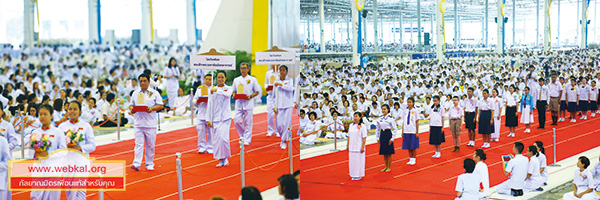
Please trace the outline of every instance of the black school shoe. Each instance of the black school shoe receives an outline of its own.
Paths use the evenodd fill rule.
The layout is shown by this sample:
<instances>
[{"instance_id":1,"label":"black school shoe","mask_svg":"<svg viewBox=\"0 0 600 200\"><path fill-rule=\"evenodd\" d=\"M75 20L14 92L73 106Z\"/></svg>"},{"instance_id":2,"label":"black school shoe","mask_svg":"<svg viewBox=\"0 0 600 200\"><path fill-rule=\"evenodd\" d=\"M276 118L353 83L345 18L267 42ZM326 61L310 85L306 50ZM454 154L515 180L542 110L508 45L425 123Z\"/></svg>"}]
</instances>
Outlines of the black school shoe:
<instances>
[{"instance_id":1,"label":"black school shoe","mask_svg":"<svg viewBox=\"0 0 600 200\"><path fill-rule=\"evenodd\" d=\"M511 195L516 197L520 196L524 196L522 195L524 194L522 189L511 189Z\"/></svg>"}]
</instances>

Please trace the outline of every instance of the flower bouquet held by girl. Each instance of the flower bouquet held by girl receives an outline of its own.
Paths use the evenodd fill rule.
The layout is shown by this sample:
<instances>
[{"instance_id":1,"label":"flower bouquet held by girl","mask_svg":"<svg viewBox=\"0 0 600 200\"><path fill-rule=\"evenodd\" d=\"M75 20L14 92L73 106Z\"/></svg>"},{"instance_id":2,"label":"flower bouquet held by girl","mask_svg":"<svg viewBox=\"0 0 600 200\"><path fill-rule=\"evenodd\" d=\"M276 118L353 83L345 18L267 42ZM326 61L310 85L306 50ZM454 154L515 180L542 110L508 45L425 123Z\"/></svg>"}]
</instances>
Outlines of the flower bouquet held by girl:
<instances>
[{"instance_id":1,"label":"flower bouquet held by girl","mask_svg":"<svg viewBox=\"0 0 600 200\"><path fill-rule=\"evenodd\" d=\"M48 155L47 149L51 146L51 142L48 135L38 132L36 133L31 134L30 138L30 142L29 144L30 148L34 149L35 153L33 158L37 159L49 156Z\"/></svg>"},{"instance_id":2,"label":"flower bouquet held by girl","mask_svg":"<svg viewBox=\"0 0 600 200\"><path fill-rule=\"evenodd\" d=\"M84 139L81 133L75 129L69 128L65 133L67 146L69 149L73 149L81 151L81 147L78 144L83 141L84 141Z\"/></svg>"}]
</instances>

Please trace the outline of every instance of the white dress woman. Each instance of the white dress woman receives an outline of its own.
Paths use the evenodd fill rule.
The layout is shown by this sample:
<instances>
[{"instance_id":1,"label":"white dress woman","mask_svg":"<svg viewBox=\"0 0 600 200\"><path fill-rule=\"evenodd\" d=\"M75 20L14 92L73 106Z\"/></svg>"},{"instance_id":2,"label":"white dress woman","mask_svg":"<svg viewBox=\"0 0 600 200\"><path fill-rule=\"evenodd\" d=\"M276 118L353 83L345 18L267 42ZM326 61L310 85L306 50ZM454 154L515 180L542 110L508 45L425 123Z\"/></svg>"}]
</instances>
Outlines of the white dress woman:
<instances>
[{"instance_id":1,"label":"white dress woman","mask_svg":"<svg viewBox=\"0 0 600 200\"><path fill-rule=\"evenodd\" d=\"M348 133L348 141L349 163L349 168L350 176L355 180L359 180L365 176L365 149L363 149L364 145L365 145L364 141L367 136L367 128L365 124L361 123L354 123L350 125Z\"/></svg>"}]
</instances>

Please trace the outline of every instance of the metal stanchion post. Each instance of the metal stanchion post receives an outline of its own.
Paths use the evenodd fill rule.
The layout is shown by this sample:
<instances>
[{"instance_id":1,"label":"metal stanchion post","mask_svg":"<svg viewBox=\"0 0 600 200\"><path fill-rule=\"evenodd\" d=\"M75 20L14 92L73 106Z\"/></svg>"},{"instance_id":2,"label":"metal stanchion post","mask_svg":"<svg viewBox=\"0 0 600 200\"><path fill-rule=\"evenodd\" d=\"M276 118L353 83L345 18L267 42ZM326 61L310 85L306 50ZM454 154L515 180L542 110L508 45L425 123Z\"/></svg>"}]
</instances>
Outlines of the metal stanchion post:
<instances>
[{"instance_id":1,"label":"metal stanchion post","mask_svg":"<svg viewBox=\"0 0 600 200\"><path fill-rule=\"evenodd\" d=\"M193 88L190 88L190 92L189 96L190 94L189 100L190 98L191 119L191 125L194 126L194 111L193 98L191 97L195 96L193 94Z\"/></svg>"},{"instance_id":2,"label":"metal stanchion post","mask_svg":"<svg viewBox=\"0 0 600 200\"><path fill-rule=\"evenodd\" d=\"M100 200L104 200L104 191L105 190L101 189L98 191L98 199ZM102 174L99 174L100 177L102 177ZM100 186L98 187L102 188L102 186Z\"/></svg>"},{"instance_id":3,"label":"metal stanchion post","mask_svg":"<svg viewBox=\"0 0 600 200\"><path fill-rule=\"evenodd\" d=\"M24 141L25 135L24 125L23 125L25 121L24 120L23 116L21 116L21 159L25 159L25 145Z\"/></svg>"},{"instance_id":4,"label":"metal stanchion post","mask_svg":"<svg viewBox=\"0 0 600 200\"><path fill-rule=\"evenodd\" d=\"M155 112L157 113L158 124L158 131L161 131L160 122L160 113L159 115L160 110Z\"/></svg>"},{"instance_id":5,"label":"metal stanchion post","mask_svg":"<svg viewBox=\"0 0 600 200\"><path fill-rule=\"evenodd\" d=\"M293 140L292 136L292 132L290 129L288 132L289 136L288 140L289 144L288 147L289 151L290 167L290 174L292 174L294 173L293 168L293 149L292 138Z\"/></svg>"},{"instance_id":6,"label":"metal stanchion post","mask_svg":"<svg viewBox=\"0 0 600 200\"><path fill-rule=\"evenodd\" d=\"M181 153L177 152L179 153L174 154L176 155L176 166L177 174L178 188L179 200L183 200L182 185L182 172L181 161L180 156L181 158Z\"/></svg>"},{"instance_id":7,"label":"metal stanchion post","mask_svg":"<svg viewBox=\"0 0 600 200\"><path fill-rule=\"evenodd\" d=\"M245 168L244 163L245 165L244 150L244 144L243 137L240 137L239 143L240 145L241 150L240 151L240 158L241 176L241 182L242 188L245 187Z\"/></svg>"},{"instance_id":8,"label":"metal stanchion post","mask_svg":"<svg viewBox=\"0 0 600 200\"><path fill-rule=\"evenodd\" d=\"M548 165L550 167L559 167L561 166L555 163L557 163L556 142L556 128L553 128L553 150L554 160L554 164Z\"/></svg>"},{"instance_id":9,"label":"metal stanchion post","mask_svg":"<svg viewBox=\"0 0 600 200\"><path fill-rule=\"evenodd\" d=\"M337 121L332 122L334 123L334 148L335 149L331 150L331 152L335 152L340 151L337 148Z\"/></svg>"},{"instance_id":10,"label":"metal stanchion post","mask_svg":"<svg viewBox=\"0 0 600 200\"><path fill-rule=\"evenodd\" d=\"M121 121L121 109L120 100L121 99L117 98L117 141L120 141L120 137Z\"/></svg>"}]
</instances>

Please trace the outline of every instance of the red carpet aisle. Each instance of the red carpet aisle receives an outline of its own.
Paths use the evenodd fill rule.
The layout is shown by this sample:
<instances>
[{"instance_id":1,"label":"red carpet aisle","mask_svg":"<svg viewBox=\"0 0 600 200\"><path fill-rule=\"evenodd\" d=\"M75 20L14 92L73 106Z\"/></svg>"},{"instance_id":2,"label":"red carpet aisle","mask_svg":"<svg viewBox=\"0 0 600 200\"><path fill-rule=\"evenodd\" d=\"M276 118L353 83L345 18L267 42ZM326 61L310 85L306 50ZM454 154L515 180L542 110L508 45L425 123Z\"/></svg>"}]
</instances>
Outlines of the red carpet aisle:
<instances>
[{"instance_id":1,"label":"red carpet aisle","mask_svg":"<svg viewBox=\"0 0 600 200\"><path fill-rule=\"evenodd\" d=\"M462 168L463 160L468 157L472 157L474 150L483 144L481 136L477 136L476 147L464 147L468 142L468 136L464 127L461 136L461 152L453 153L450 131L446 128L446 142L442 147L442 158L438 159L431 158L434 152L433 146L428 144L428 132L420 134L420 148L417 152L417 164L413 166L404 165L408 160L407 151L401 150L401 138L395 141L396 153L393 158L392 172L388 173L379 172L383 167L383 161L382 156L378 155L379 144L371 144L366 147L366 176L360 181L351 181L348 172L347 152L343 151L302 160L302 197L306 199L366 199L375 197L379 199L454 199L456 192L454 192L457 177L464 172ZM507 179L502 172L500 156L510 153L514 142L519 141L528 146L539 139L544 143L549 164L553 163L552 128L555 127L557 131L557 158L561 160L600 145L600 139L598 141L600 117L580 120L576 123L561 122L557 127L547 125L546 129L536 129L537 123L532 125L532 133L528 134L523 133L525 127L521 123L516 131L517 138L507 138L508 130L503 124L500 143L492 142L492 147L485 149L488 159L486 163L489 169L491 187L499 184Z\"/></svg>"},{"instance_id":2,"label":"red carpet aisle","mask_svg":"<svg viewBox=\"0 0 600 200\"><path fill-rule=\"evenodd\" d=\"M217 195L230 199L237 199L240 193L241 185L240 174L239 137L232 121L230 132L230 136L232 156L229 160L230 166L223 168L214 168L218 161L214 160L211 154L197 154L197 135L195 127L159 134L157 136L155 161L155 171L146 171L144 167L137 172L129 168L134 156L133 152L134 140L129 140L97 147L96 151L90 156L100 160L126 160L127 167L126 172L127 191L121 192L105 192L105 199L177 199L177 181L175 155L176 151L182 153L183 182L184 198L205 200ZM278 186L277 178L284 174L289 172L289 161L288 150L279 149L280 140L277 136L266 137L267 126L266 113L254 115L254 127L252 144L246 147L247 154L245 163L246 175L246 185L252 185L262 191ZM298 137L294 137L294 169L299 169L299 146ZM13 199L29 199L30 192L13 192ZM293 118L293 132L296 133L298 126L298 118L295 114ZM88 192L88 199L98 199L97 192ZM61 199L66 199L64 191ZM249 160L250 156L256 164Z\"/></svg>"}]
</instances>

